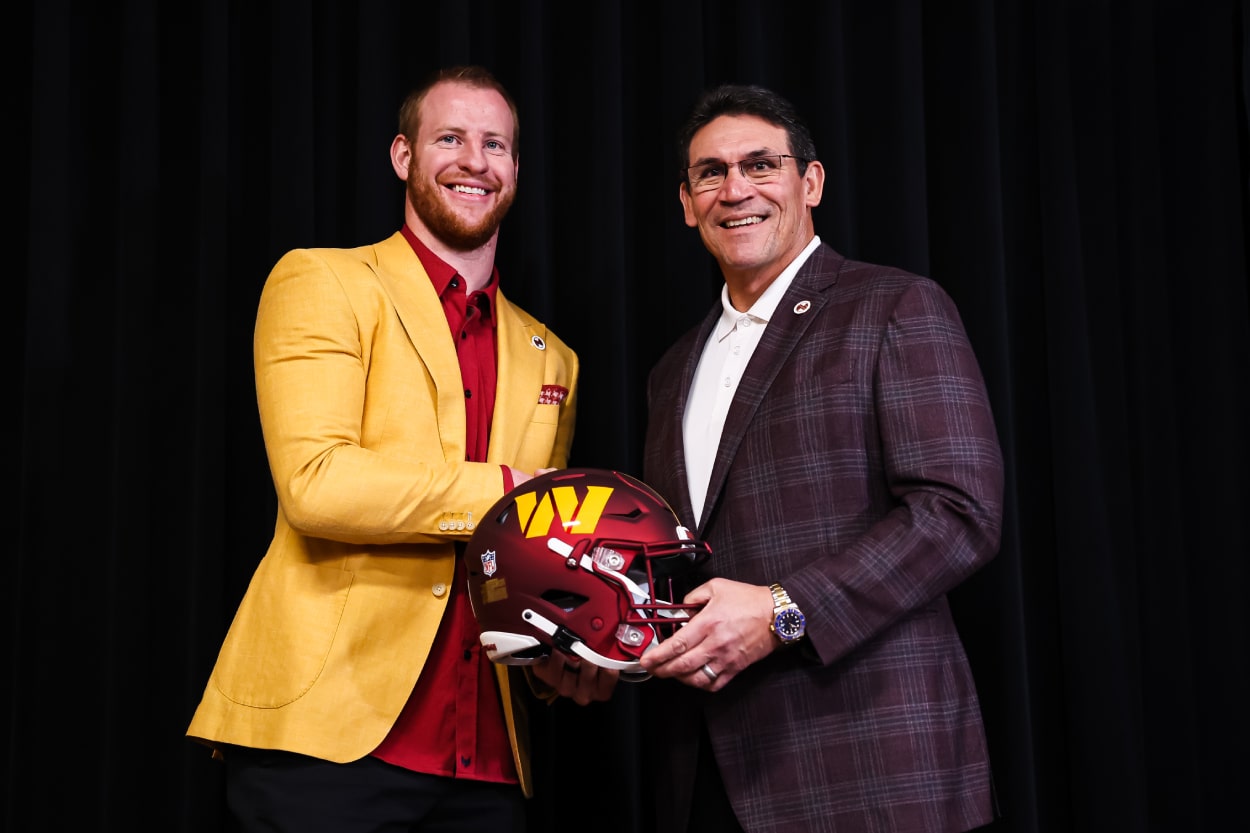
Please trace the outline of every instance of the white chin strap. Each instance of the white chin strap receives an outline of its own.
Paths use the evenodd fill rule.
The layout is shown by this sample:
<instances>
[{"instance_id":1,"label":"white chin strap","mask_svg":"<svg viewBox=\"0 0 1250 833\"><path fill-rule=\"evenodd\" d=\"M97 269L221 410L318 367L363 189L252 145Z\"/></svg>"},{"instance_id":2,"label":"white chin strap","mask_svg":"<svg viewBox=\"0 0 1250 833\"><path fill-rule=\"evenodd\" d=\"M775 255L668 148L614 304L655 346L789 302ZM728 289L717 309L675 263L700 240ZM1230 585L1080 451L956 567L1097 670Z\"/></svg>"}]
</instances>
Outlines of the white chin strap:
<instances>
[{"instance_id":1,"label":"white chin strap","mask_svg":"<svg viewBox=\"0 0 1250 833\"><path fill-rule=\"evenodd\" d=\"M621 672L622 679L637 680L644 680L650 677L650 673L643 671L638 661L624 661L608 658L592 650L582 640L576 640L569 646L569 650L580 658L598 666ZM554 637L558 629L557 625L532 609L525 609L521 615L526 621L549 635Z\"/></svg>"},{"instance_id":2,"label":"white chin strap","mask_svg":"<svg viewBox=\"0 0 1250 833\"><path fill-rule=\"evenodd\" d=\"M530 665L538 661L540 657L515 657L516 653L525 652L544 645L537 638L501 631L482 632L480 639L483 646L487 646L488 657L493 661L508 665ZM642 669L638 661L624 661L608 658L592 650L583 641L575 640L567 649L580 658L597 666L619 671L623 681L640 681L648 679L651 675ZM527 622L550 636L554 637L558 629L557 625L532 609L525 609L521 615Z\"/></svg>"}]
</instances>

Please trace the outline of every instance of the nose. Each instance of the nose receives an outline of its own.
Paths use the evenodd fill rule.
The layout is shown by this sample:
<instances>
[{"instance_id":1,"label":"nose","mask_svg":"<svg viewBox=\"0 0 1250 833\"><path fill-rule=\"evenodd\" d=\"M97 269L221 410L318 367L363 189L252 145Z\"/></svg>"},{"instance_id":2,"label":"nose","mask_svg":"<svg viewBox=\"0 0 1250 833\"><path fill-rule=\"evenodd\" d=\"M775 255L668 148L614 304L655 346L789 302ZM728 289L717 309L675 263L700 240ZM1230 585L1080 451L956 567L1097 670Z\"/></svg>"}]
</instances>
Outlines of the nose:
<instances>
[{"instance_id":1,"label":"nose","mask_svg":"<svg viewBox=\"0 0 1250 833\"><path fill-rule=\"evenodd\" d=\"M719 198L731 201L735 200L741 195L748 192L753 186L751 182L743 172L738 164L728 165L725 179L719 190Z\"/></svg>"},{"instance_id":2,"label":"nose","mask_svg":"<svg viewBox=\"0 0 1250 833\"><path fill-rule=\"evenodd\" d=\"M487 156L482 146L467 142L462 147L458 157L458 161L462 168L466 170L480 172L488 169Z\"/></svg>"}]
</instances>

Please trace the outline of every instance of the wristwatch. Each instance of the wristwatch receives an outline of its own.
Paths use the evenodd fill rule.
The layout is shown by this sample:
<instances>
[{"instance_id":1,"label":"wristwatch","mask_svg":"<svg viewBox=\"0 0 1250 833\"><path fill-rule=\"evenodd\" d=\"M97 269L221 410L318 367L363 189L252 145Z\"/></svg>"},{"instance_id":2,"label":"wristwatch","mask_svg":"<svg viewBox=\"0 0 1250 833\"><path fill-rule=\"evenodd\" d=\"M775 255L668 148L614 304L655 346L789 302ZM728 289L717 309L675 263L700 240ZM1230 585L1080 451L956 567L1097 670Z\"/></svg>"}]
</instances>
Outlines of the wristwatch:
<instances>
[{"instance_id":1,"label":"wristwatch","mask_svg":"<svg viewBox=\"0 0 1250 833\"><path fill-rule=\"evenodd\" d=\"M801 640L805 634L805 616L779 583L774 583L769 586L774 600L773 618L771 628L783 645L791 645Z\"/></svg>"}]
</instances>

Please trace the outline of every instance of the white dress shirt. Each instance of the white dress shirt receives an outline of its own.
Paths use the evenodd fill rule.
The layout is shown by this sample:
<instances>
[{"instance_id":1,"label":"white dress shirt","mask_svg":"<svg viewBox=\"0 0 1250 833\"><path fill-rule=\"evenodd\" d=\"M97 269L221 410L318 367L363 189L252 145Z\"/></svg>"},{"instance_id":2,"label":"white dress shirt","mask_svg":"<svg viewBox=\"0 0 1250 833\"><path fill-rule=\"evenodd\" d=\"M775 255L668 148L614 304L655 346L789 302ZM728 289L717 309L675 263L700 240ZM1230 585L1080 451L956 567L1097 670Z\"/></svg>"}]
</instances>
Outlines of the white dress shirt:
<instances>
[{"instance_id":1,"label":"white dress shirt","mask_svg":"<svg viewBox=\"0 0 1250 833\"><path fill-rule=\"evenodd\" d=\"M711 473L728 409L735 395L739 382L768 323L798 270L820 243L819 237L815 235L808 245L778 276L746 312L737 311L730 302L727 286L721 286L722 315L705 344L694 377L684 416L683 429L686 468L692 506L697 525L701 519Z\"/></svg>"}]
</instances>

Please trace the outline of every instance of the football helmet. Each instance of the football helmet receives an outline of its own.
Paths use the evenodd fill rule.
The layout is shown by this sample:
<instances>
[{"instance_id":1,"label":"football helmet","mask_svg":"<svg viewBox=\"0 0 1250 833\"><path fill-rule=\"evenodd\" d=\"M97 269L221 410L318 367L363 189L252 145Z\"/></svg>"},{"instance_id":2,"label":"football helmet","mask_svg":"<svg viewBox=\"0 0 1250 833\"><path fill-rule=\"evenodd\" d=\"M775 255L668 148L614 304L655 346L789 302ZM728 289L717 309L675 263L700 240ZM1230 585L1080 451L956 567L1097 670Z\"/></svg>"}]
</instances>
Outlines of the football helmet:
<instances>
[{"instance_id":1,"label":"football helmet","mask_svg":"<svg viewBox=\"0 0 1250 833\"><path fill-rule=\"evenodd\" d=\"M643 653L681 626L696 606L681 604L676 594L685 590L681 579L710 556L708 544L694 539L662 497L644 483L618 471L569 467L542 475L521 484L498 501L478 524L463 555L472 607L481 630L481 644L491 660L506 665L529 665L557 649L602 667L620 671L622 680L639 681L649 676L638 664Z\"/></svg>"}]
</instances>

